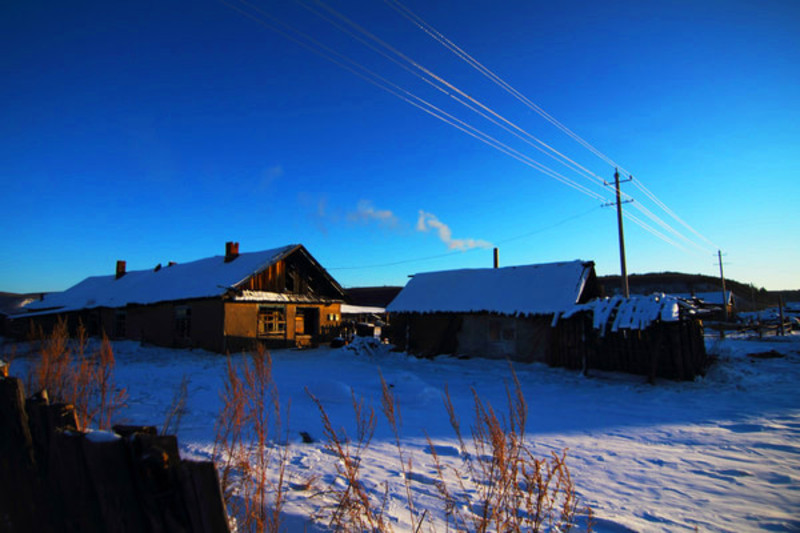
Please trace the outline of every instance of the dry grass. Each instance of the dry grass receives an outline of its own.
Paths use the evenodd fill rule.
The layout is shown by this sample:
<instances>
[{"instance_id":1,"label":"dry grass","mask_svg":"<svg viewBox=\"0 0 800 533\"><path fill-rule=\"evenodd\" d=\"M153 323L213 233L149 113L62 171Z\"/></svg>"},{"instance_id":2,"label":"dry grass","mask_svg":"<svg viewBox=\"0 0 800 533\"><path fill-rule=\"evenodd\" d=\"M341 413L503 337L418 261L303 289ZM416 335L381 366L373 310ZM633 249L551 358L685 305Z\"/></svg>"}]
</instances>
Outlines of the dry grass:
<instances>
[{"instance_id":1,"label":"dry grass","mask_svg":"<svg viewBox=\"0 0 800 533\"><path fill-rule=\"evenodd\" d=\"M31 341L39 344L39 354L26 379L26 388L30 391L46 391L51 401L71 404L75 407L79 428L85 430L95 425L100 429L110 429L113 416L124 406L127 396L125 389L117 387L113 375L115 363L113 349L109 340L104 333L99 349L87 354L88 336L82 323L78 324L75 339L70 339L66 320L60 319L47 336L40 327L32 327L29 337Z\"/></svg>"},{"instance_id":2,"label":"dry grass","mask_svg":"<svg viewBox=\"0 0 800 533\"><path fill-rule=\"evenodd\" d=\"M536 458L524 438L528 410L518 379L512 368L513 389L507 389L508 406L507 419L503 420L489 403L483 402L473 388L474 418L469 443L463 437L460 423L448 391L445 392L444 402L453 429L461 446L462 465L447 467L442 463L430 438L428 440L438 476L437 488L445 506L449 526L458 531L484 532L489 531L553 531L566 532L574 527L577 514L577 501L574 484L566 462L566 451L543 458ZM591 520L586 530L591 531Z\"/></svg>"},{"instance_id":3,"label":"dry grass","mask_svg":"<svg viewBox=\"0 0 800 533\"><path fill-rule=\"evenodd\" d=\"M337 460L337 480L315 496L325 498L326 504L328 526L335 531L354 532L386 532L392 530L384 516L389 490L385 488L383 497L379 502L375 502L361 479L361 458L368 448L374 433L376 419L374 409L365 407L363 399L359 400L353 394L352 402L356 424L356 434L352 440L343 429L336 430L323 406L319 400L307 390L306 391L319 410L326 439L325 447Z\"/></svg>"},{"instance_id":4,"label":"dry grass","mask_svg":"<svg viewBox=\"0 0 800 533\"><path fill-rule=\"evenodd\" d=\"M473 389L473 419L466 437L449 392L445 388L444 405L461 450L461 460L445 464L437 454L436 446L427 438L435 469L436 491L444 505L447 530L478 532L498 531L519 532L567 532L575 527L578 505L573 479L566 463L566 450L543 458L536 457L525 440L528 407L516 375L511 368L512 384L506 390L507 404L505 412L499 413ZM280 409L268 354L253 354L250 364L237 368L229 358L222 409L217 426L217 443L214 455L220 470L225 498L242 531L277 531L280 525L280 513L283 503L287 447L274 459L268 441L271 415L280 426ZM372 441L376 424L376 412L353 394L351 398L356 429L352 435L334 425L321 401L306 390L319 411L325 438L324 448L336 459L336 477L328 484L318 488L319 478L316 473L298 486L320 502L319 511L310 518L324 522L332 531L353 532L392 532L392 523L386 515L389 495L388 483L371 488L362 478L363 460ZM405 502L412 531L432 530L435 526L425 518L431 513L415 500L413 465L409 453L402 447L400 409L392 390L381 375L381 410L392 431L405 491ZM277 482L270 484L266 475L269 468L277 468ZM592 510L587 508L587 532L592 530Z\"/></svg>"},{"instance_id":5,"label":"dry grass","mask_svg":"<svg viewBox=\"0 0 800 533\"><path fill-rule=\"evenodd\" d=\"M284 426L278 392L272 377L272 363L270 355L261 347L237 366L229 356L222 398L223 404L216 423L216 434L213 458L219 469L224 500L231 516L235 518L237 531L276 532L280 530L282 509L285 501L286 479L286 467L288 460L288 435L284 435L285 445L273 442L281 437L281 431ZM277 480L271 480L269 474L272 469L277 469Z\"/></svg>"},{"instance_id":6,"label":"dry grass","mask_svg":"<svg viewBox=\"0 0 800 533\"><path fill-rule=\"evenodd\" d=\"M446 512L448 530L477 532L498 531L521 532L568 531L575 527L578 505L573 479L566 463L566 451L537 459L524 439L528 408L520 384L512 367L512 386L507 388L507 411L502 417L473 390L473 420L469 437L462 435L461 423L447 388L443 402L462 452L460 464L447 466L437 454L435 444L427 438L437 474L436 488ZM351 440L343 430L336 431L319 399L311 396L320 411L326 438L326 447L337 459L338 478L322 494L333 499L326 517L329 527L337 531L392 531L391 525L385 517L387 493L380 499L369 492L361 478L361 460L372 439L375 422L374 412L352 397L358 434ZM421 509L415 499L411 482L414 478L412 462L403 447L400 433L401 419L400 409L391 388L381 375L382 394L381 409L392 430L403 480L411 531L422 531L429 511ZM587 508L587 531L591 531L592 521L591 509Z\"/></svg>"},{"instance_id":7,"label":"dry grass","mask_svg":"<svg viewBox=\"0 0 800 533\"><path fill-rule=\"evenodd\" d=\"M419 531L422 526L427 513L423 512L419 517L412 494L411 482L413 471L413 464L411 458L407 458L401 443L400 430L401 418L399 406L396 401L391 389L381 373L380 377L382 390L381 405L382 411L388 422L392 430L397 451L397 457L403 477L407 508L409 513L410 524L413 531Z\"/></svg>"},{"instance_id":8,"label":"dry grass","mask_svg":"<svg viewBox=\"0 0 800 533\"><path fill-rule=\"evenodd\" d=\"M161 430L161 435L177 434L182 419L186 412L186 405L188 394L188 377L184 375L174 395L166 414L164 423Z\"/></svg>"}]
</instances>

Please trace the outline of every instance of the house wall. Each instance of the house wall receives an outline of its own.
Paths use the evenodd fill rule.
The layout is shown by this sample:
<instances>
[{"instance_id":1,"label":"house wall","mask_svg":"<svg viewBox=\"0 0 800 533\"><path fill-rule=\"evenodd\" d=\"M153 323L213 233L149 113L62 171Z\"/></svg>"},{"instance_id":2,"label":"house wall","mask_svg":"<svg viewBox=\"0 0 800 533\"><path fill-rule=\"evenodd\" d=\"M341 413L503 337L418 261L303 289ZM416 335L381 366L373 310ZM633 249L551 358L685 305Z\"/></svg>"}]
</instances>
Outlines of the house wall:
<instances>
[{"instance_id":1,"label":"house wall","mask_svg":"<svg viewBox=\"0 0 800 533\"><path fill-rule=\"evenodd\" d=\"M222 326L223 322L223 303L216 299L179 301L146 306L130 306L126 308L125 329L124 337L138 340L162 346L199 348L219 352L223 350ZM189 329L188 337L181 336L178 331L176 321L176 311L177 307L185 307L190 310ZM107 310L109 316L103 316L103 322L107 331L114 331L117 310Z\"/></svg>"},{"instance_id":2,"label":"house wall","mask_svg":"<svg viewBox=\"0 0 800 533\"><path fill-rule=\"evenodd\" d=\"M15 322L29 329L30 320L41 327L45 334L49 334L60 317L66 319L71 336L75 334L79 323L83 323L89 335L94 336L105 334L114 339L130 339L167 347L179 347L200 348L212 351L222 352L224 348L222 331L223 315L223 304L221 300L213 299L201 299L142 306L132 306L116 309L104 308L26 318L20 317ZM177 333L175 307L185 307L191 310L191 316L188 337L184 338ZM120 313L124 313L124 321L121 328L117 318Z\"/></svg>"},{"instance_id":3,"label":"house wall","mask_svg":"<svg viewBox=\"0 0 800 533\"><path fill-rule=\"evenodd\" d=\"M553 315L540 316L521 318L517 319L519 324L517 339L517 347L515 360L527 362L537 361L542 362L546 361L552 343L551 338L553 333L551 326Z\"/></svg>"},{"instance_id":4,"label":"house wall","mask_svg":"<svg viewBox=\"0 0 800 533\"><path fill-rule=\"evenodd\" d=\"M341 303L334 303L327 305L322 305L320 308L320 330L319 334L322 341L329 341L334 337L339 335L339 329L342 323L341 310Z\"/></svg>"},{"instance_id":5,"label":"house wall","mask_svg":"<svg viewBox=\"0 0 800 533\"><path fill-rule=\"evenodd\" d=\"M515 317L486 314L468 314L463 316L463 324L457 336L457 353L461 355L501 359L507 358L521 362L544 361L550 345L550 317Z\"/></svg>"},{"instance_id":6,"label":"house wall","mask_svg":"<svg viewBox=\"0 0 800 533\"><path fill-rule=\"evenodd\" d=\"M251 350L258 341L268 347L278 348L299 345L312 345L327 339L328 333L340 323L328 315L341 316L341 303L323 304L268 304L252 302L224 302L224 324L225 350L230 351ZM286 321L285 334L281 336L259 337L257 329L259 308L262 304L272 307L283 307ZM298 310L307 310L318 313L315 326L312 331L305 331L305 326L302 334L298 334L298 320L302 320Z\"/></svg>"},{"instance_id":7,"label":"house wall","mask_svg":"<svg viewBox=\"0 0 800 533\"><path fill-rule=\"evenodd\" d=\"M439 314L401 314L392 316L393 323L391 327L386 329L392 343L404 350L422 356L433 356L443 354L452 354L456 352L456 336L461 326L461 316L454 314L437 313Z\"/></svg>"},{"instance_id":8,"label":"house wall","mask_svg":"<svg viewBox=\"0 0 800 533\"><path fill-rule=\"evenodd\" d=\"M522 362L545 361L551 344L551 316L531 317L514 317L484 313L456 314L438 313L434 314L392 314L392 325L386 329L391 342L400 349L422 356L449 354L500 359L509 359Z\"/></svg>"}]
</instances>

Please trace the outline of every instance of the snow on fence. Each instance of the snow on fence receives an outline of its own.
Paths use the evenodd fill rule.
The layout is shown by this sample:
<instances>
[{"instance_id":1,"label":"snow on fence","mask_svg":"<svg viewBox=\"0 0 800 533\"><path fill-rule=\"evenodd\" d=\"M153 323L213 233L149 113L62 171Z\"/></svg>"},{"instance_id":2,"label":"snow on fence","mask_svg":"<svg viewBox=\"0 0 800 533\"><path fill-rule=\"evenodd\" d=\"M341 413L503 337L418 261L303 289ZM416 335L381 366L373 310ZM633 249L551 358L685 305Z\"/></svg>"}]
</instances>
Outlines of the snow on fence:
<instances>
[{"instance_id":1,"label":"snow on fence","mask_svg":"<svg viewBox=\"0 0 800 533\"><path fill-rule=\"evenodd\" d=\"M651 382L657 377L679 380L690 380L704 372L708 364L703 338L703 323L691 315L688 309L678 299L663 295L635 296L627 299L617 296L610 299L601 299L575 306L574 310L554 316L551 343L547 361L550 365L584 370L595 369L646 375Z\"/></svg>"},{"instance_id":2,"label":"snow on fence","mask_svg":"<svg viewBox=\"0 0 800 533\"><path fill-rule=\"evenodd\" d=\"M155 428L115 426L115 432L77 432L74 408L65 404L49 404L45 395L25 401L22 383L18 378L0 377L0 519L0 531L75 531L88 532L181 531L198 533L228 531L227 517L215 468L212 462L180 460L176 436L157 436Z\"/></svg>"}]
</instances>

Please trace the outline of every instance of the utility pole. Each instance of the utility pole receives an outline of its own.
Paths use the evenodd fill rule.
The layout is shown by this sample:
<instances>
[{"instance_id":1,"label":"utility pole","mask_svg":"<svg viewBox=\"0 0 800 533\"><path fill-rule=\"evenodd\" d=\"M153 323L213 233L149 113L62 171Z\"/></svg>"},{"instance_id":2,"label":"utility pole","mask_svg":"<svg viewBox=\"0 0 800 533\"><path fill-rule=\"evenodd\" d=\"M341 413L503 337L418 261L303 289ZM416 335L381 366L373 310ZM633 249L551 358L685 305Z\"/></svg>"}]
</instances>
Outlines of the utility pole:
<instances>
[{"instance_id":1,"label":"utility pole","mask_svg":"<svg viewBox=\"0 0 800 533\"><path fill-rule=\"evenodd\" d=\"M721 250L718 250L718 255L720 272L722 291L722 302L724 314L724 319L726 323L729 319L728 315L727 298L727 294L724 275L723 268L723 264Z\"/></svg>"},{"instance_id":2,"label":"utility pole","mask_svg":"<svg viewBox=\"0 0 800 533\"><path fill-rule=\"evenodd\" d=\"M624 242L624 236L622 212L622 204L631 202L632 200L621 201L619 172L615 168L614 181L615 188L617 215L620 255L622 292L625 298L629 298L629 288L626 264L626 258ZM632 181L632 176L622 182ZM604 182L605 186L610 183ZM604 204L607 206L612 204Z\"/></svg>"}]
</instances>

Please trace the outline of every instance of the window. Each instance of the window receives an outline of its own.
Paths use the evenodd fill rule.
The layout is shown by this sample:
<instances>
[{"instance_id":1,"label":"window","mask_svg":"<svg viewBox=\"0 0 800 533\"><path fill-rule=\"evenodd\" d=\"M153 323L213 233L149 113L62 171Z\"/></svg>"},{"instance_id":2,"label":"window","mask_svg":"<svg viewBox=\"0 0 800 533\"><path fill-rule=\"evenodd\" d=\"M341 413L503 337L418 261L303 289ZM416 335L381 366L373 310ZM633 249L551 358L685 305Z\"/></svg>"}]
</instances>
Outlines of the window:
<instances>
[{"instance_id":1,"label":"window","mask_svg":"<svg viewBox=\"0 0 800 533\"><path fill-rule=\"evenodd\" d=\"M260 306L258 316L258 326L257 331L259 336L285 336L286 330L286 323L285 308L277 306Z\"/></svg>"},{"instance_id":2,"label":"window","mask_svg":"<svg viewBox=\"0 0 800 533\"><path fill-rule=\"evenodd\" d=\"M188 339L191 335L191 308L188 306L177 306L175 309L175 330L177 338Z\"/></svg>"}]
</instances>

